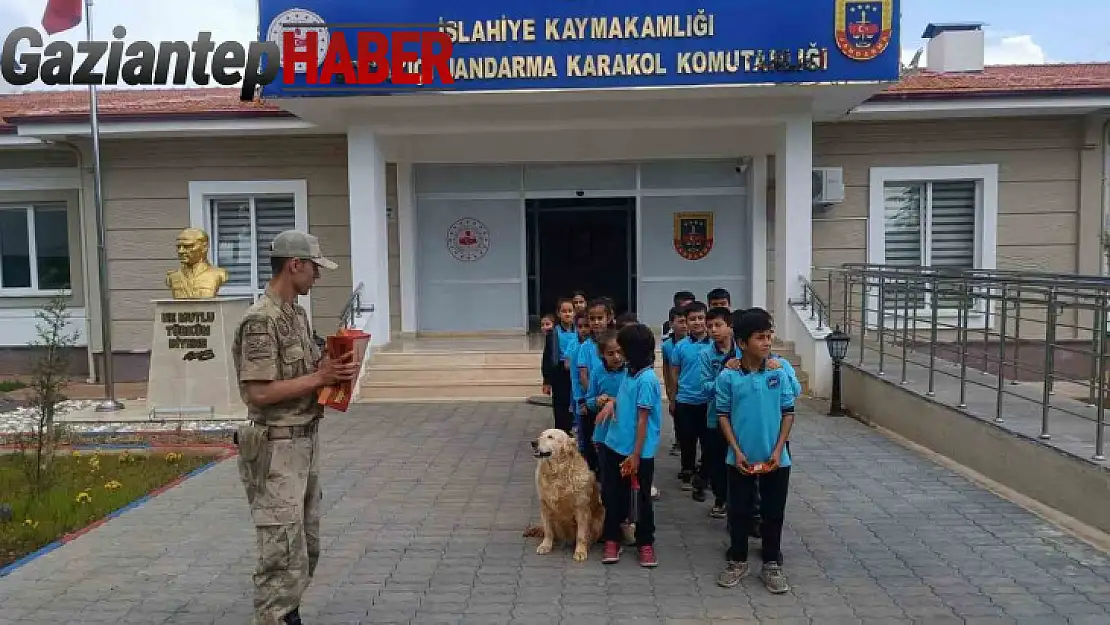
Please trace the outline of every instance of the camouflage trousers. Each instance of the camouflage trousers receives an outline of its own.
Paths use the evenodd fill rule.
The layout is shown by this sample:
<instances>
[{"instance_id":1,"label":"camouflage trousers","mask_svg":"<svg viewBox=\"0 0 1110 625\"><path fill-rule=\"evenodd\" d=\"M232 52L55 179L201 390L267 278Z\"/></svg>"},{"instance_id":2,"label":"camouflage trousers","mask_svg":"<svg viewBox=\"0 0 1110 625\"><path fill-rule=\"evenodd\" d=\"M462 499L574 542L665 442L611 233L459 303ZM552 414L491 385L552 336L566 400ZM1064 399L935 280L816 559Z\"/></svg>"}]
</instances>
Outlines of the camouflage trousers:
<instances>
[{"instance_id":1,"label":"camouflage trousers","mask_svg":"<svg viewBox=\"0 0 1110 625\"><path fill-rule=\"evenodd\" d=\"M256 530L258 562L254 575L254 617L251 625L281 625L284 615L299 607L303 595L316 570L320 549L320 506L322 494L318 473L319 435L314 432L308 436L268 440L265 426L245 425L239 429L239 470Z\"/></svg>"}]
</instances>

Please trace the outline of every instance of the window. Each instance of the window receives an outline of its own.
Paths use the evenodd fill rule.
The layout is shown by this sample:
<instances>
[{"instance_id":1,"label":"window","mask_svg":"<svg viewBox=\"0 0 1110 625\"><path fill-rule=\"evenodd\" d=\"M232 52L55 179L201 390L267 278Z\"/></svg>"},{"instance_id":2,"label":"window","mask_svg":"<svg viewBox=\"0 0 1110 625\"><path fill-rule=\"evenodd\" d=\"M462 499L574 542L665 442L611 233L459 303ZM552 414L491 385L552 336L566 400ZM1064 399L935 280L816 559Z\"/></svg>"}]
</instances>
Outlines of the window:
<instances>
[{"instance_id":1,"label":"window","mask_svg":"<svg viewBox=\"0 0 1110 625\"><path fill-rule=\"evenodd\" d=\"M280 232L296 228L295 197L291 194L276 194L235 197L218 197L209 199L212 256L216 265L228 271L229 279L224 291L258 293L263 291L271 276L269 248L273 240Z\"/></svg>"},{"instance_id":2,"label":"window","mask_svg":"<svg viewBox=\"0 0 1110 625\"><path fill-rule=\"evenodd\" d=\"M996 251L998 167L993 165L904 168L872 168L871 173L868 249L868 262L896 266L960 269L995 269ZM907 304L915 311L931 307L930 294L918 285L903 287L893 285L884 289L883 308L892 312L904 310ZM946 315L955 315L960 305L960 293L939 293L938 308ZM981 302L972 305L977 312L983 313Z\"/></svg>"},{"instance_id":3,"label":"window","mask_svg":"<svg viewBox=\"0 0 1110 625\"><path fill-rule=\"evenodd\" d=\"M886 264L897 266L924 266L940 268L975 269L975 241L978 183L974 181L937 181L933 182L887 182L884 186L884 224ZM905 307L908 296L910 308L922 308L926 306L924 293L918 288L908 290L899 288L889 296L887 306ZM942 294L941 308L954 308L960 304L955 294Z\"/></svg>"},{"instance_id":4,"label":"window","mask_svg":"<svg viewBox=\"0 0 1110 625\"><path fill-rule=\"evenodd\" d=\"M307 181L301 180L220 181L189 181L190 225L207 231L210 237L210 261L228 271L229 281L220 291L221 295L237 296L248 295L256 298L263 293L271 277L269 247L274 237L282 231L292 229L307 231ZM300 303L311 314L309 297L302 297Z\"/></svg>"},{"instance_id":5,"label":"window","mask_svg":"<svg viewBox=\"0 0 1110 625\"><path fill-rule=\"evenodd\" d=\"M48 294L64 292L71 288L71 270L69 240L68 211L64 202L14 206L0 206L0 295Z\"/></svg>"}]
</instances>

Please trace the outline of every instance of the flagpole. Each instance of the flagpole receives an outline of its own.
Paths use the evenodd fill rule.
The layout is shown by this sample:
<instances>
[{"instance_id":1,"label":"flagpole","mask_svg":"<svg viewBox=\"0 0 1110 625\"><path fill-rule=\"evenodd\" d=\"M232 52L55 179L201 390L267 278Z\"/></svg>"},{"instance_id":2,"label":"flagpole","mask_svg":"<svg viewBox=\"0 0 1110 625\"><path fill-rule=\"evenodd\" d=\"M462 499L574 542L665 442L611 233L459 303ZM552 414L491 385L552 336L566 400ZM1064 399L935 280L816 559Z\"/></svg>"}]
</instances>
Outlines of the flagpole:
<instances>
[{"instance_id":1,"label":"flagpole","mask_svg":"<svg viewBox=\"0 0 1110 625\"><path fill-rule=\"evenodd\" d=\"M106 246L106 232L103 205L97 94L95 84L89 84L89 95L92 147L94 166L94 210L97 233L97 254L99 270L99 290L103 363L102 367L105 398L96 408L96 412L113 412L123 409L123 404L116 399L111 335L112 333L109 297L110 292ZM92 14L93 0L85 0L85 11L87 38L88 42L93 42L93 31Z\"/></svg>"}]
</instances>

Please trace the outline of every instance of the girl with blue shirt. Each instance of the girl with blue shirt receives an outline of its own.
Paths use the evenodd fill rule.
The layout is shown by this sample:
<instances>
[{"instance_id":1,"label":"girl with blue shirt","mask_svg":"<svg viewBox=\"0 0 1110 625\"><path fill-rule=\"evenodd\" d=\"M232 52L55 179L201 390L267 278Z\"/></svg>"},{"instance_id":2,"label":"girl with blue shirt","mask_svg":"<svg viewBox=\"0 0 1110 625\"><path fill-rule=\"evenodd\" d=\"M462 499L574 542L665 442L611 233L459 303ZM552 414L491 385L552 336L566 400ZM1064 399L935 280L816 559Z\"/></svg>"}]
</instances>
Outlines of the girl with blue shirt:
<instances>
[{"instance_id":1,"label":"girl with blue shirt","mask_svg":"<svg viewBox=\"0 0 1110 625\"><path fill-rule=\"evenodd\" d=\"M572 301L574 308L575 314L584 313L586 310L588 300L585 291L577 290L572 293L571 301Z\"/></svg>"},{"instance_id":2,"label":"girl with blue shirt","mask_svg":"<svg viewBox=\"0 0 1110 625\"><path fill-rule=\"evenodd\" d=\"M561 429L570 434L574 424L573 414L571 410L571 380L569 362L570 352L577 344L577 334L574 324L574 305L570 298L561 298L557 305L558 324L547 334L542 359L543 385L551 389L553 415L555 428Z\"/></svg>"},{"instance_id":3,"label":"girl with blue shirt","mask_svg":"<svg viewBox=\"0 0 1110 625\"><path fill-rule=\"evenodd\" d=\"M628 517L633 476L639 481L638 517L630 520L636 524L635 539L641 567L654 567L658 564L654 549L654 516L651 493L655 455L659 444L662 416L662 388L653 367L655 346L654 334L647 326L639 323L622 328L618 333L617 342L627 364L627 377L621 382L615 401L607 402L598 417L598 424L604 424L602 480L602 496L606 511L603 533L604 547L603 563L610 564L620 560L622 535L621 523Z\"/></svg>"},{"instance_id":4,"label":"girl with blue shirt","mask_svg":"<svg viewBox=\"0 0 1110 625\"><path fill-rule=\"evenodd\" d=\"M587 462L594 461L591 467L600 478L601 454L604 448L603 443L609 427L609 421L593 425L601 409L618 395L621 384L627 376L627 372L622 352L617 341L617 331L609 328L598 337L597 342L599 361L591 372L586 397L587 417L584 422L590 431L586 454Z\"/></svg>"},{"instance_id":5,"label":"girl with blue shirt","mask_svg":"<svg viewBox=\"0 0 1110 625\"><path fill-rule=\"evenodd\" d=\"M592 470L597 473L597 456L593 439L593 435L598 406L589 404L589 391L592 387L594 372L602 364L602 353L604 347L600 339L613 325L613 312L607 300L596 299L589 304L586 312L590 329L590 336L581 344L576 362L584 406L584 410L576 415L577 441L581 452Z\"/></svg>"}]
</instances>

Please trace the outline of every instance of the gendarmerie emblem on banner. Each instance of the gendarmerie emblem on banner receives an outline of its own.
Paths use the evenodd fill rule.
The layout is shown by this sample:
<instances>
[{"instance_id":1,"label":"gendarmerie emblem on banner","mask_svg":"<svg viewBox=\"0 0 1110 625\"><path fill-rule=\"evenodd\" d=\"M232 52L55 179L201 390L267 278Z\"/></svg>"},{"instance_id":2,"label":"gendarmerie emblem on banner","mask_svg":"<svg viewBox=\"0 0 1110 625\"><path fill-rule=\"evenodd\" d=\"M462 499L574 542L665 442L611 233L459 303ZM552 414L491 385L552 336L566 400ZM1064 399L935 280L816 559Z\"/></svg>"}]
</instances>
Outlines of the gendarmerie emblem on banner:
<instances>
[{"instance_id":1,"label":"gendarmerie emblem on banner","mask_svg":"<svg viewBox=\"0 0 1110 625\"><path fill-rule=\"evenodd\" d=\"M894 16L893 0L837 0L835 12L836 25L835 34L837 45L844 55L853 60L864 61L876 58L886 50L892 38Z\"/></svg>"},{"instance_id":2,"label":"gendarmerie emblem on banner","mask_svg":"<svg viewBox=\"0 0 1110 625\"><path fill-rule=\"evenodd\" d=\"M317 49L318 57L321 63L326 56L330 39L329 30L323 17L313 11L297 8L292 8L281 13L272 20L267 31L267 40L277 44L280 53L284 56L284 34L287 30L293 33L296 52L306 53L309 41L307 36L309 32L317 32ZM306 73L308 64L299 61L295 66L295 73Z\"/></svg>"},{"instance_id":3,"label":"gendarmerie emblem on banner","mask_svg":"<svg viewBox=\"0 0 1110 625\"><path fill-rule=\"evenodd\" d=\"M458 261L469 262L476 261L485 256L489 249L490 243L490 233L484 224L476 219L466 217L455 221L448 230L447 237L447 245L449 253Z\"/></svg>"},{"instance_id":4,"label":"gendarmerie emblem on banner","mask_svg":"<svg viewBox=\"0 0 1110 625\"><path fill-rule=\"evenodd\" d=\"M713 224L714 214L709 212L674 213L674 246L677 253L687 260L699 260L705 258L711 251L713 244Z\"/></svg>"}]
</instances>

